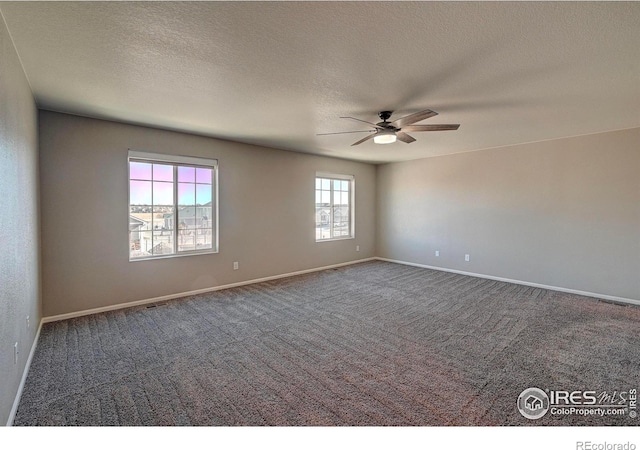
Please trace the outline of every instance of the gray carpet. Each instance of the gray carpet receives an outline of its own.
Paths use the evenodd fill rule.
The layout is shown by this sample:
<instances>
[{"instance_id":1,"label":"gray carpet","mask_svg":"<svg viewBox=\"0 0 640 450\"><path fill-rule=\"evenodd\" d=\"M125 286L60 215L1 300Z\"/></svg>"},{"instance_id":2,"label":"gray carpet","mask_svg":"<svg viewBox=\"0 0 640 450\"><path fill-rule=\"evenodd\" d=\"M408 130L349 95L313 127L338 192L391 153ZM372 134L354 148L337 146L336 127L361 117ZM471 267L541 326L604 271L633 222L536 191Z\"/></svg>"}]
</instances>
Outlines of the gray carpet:
<instances>
[{"instance_id":1,"label":"gray carpet","mask_svg":"<svg viewBox=\"0 0 640 450\"><path fill-rule=\"evenodd\" d=\"M623 391L640 387L640 308L612 304L585 297L466 276L376 261L171 301L153 308L138 307L68 320L44 325L17 413L14 425L533 425L639 425L639 420L626 417L547 416L534 421L523 418L515 408L519 393L529 387L557 390Z\"/></svg>"}]
</instances>

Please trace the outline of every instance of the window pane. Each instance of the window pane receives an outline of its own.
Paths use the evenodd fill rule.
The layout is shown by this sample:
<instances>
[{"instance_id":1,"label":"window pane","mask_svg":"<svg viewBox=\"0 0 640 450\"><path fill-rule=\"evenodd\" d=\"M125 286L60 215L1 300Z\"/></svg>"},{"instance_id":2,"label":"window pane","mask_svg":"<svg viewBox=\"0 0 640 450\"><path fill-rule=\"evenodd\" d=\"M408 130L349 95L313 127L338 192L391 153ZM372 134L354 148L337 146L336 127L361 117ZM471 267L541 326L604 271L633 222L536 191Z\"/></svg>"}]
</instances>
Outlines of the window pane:
<instances>
[{"instance_id":1,"label":"window pane","mask_svg":"<svg viewBox=\"0 0 640 450\"><path fill-rule=\"evenodd\" d=\"M319 225L328 224L330 221L330 214L328 208L324 207L316 207L316 224Z\"/></svg>"},{"instance_id":2,"label":"window pane","mask_svg":"<svg viewBox=\"0 0 640 450\"><path fill-rule=\"evenodd\" d=\"M130 181L130 205L152 205L152 183L149 181Z\"/></svg>"},{"instance_id":3,"label":"window pane","mask_svg":"<svg viewBox=\"0 0 640 450\"><path fill-rule=\"evenodd\" d=\"M212 244L210 240L207 242L198 242L197 245L197 249L199 250L210 249L212 248Z\"/></svg>"},{"instance_id":4,"label":"window pane","mask_svg":"<svg viewBox=\"0 0 640 450\"><path fill-rule=\"evenodd\" d=\"M134 162L129 162L130 174L130 179L151 180L151 176L152 164L148 163Z\"/></svg>"},{"instance_id":5,"label":"window pane","mask_svg":"<svg viewBox=\"0 0 640 450\"><path fill-rule=\"evenodd\" d=\"M178 188L178 205L195 205L195 184L187 183L179 183Z\"/></svg>"},{"instance_id":6,"label":"window pane","mask_svg":"<svg viewBox=\"0 0 640 450\"><path fill-rule=\"evenodd\" d=\"M174 246L174 241L173 237L172 232L165 230L154 230L153 235L153 244L150 253L154 255L164 255L171 254L175 253Z\"/></svg>"},{"instance_id":7,"label":"window pane","mask_svg":"<svg viewBox=\"0 0 640 450\"><path fill-rule=\"evenodd\" d=\"M154 222L154 228L155 236L166 236L170 238L173 234L173 228L169 228L172 226L172 219L167 220ZM168 238L167 241L171 241Z\"/></svg>"},{"instance_id":8,"label":"window pane","mask_svg":"<svg viewBox=\"0 0 640 450\"><path fill-rule=\"evenodd\" d=\"M343 205L348 205L349 203L349 193L347 192L342 192L341 195L341 199L340 203Z\"/></svg>"},{"instance_id":9,"label":"window pane","mask_svg":"<svg viewBox=\"0 0 640 450\"><path fill-rule=\"evenodd\" d=\"M320 178L316 178L315 183L315 188L317 189L321 189L321 180Z\"/></svg>"},{"instance_id":10,"label":"window pane","mask_svg":"<svg viewBox=\"0 0 640 450\"><path fill-rule=\"evenodd\" d=\"M321 204L325 205L329 205L331 201L330 191L321 191Z\"/></svg>"},{"instance_id":11,"label":"window pane","mask_svg":"<svg viewBox=\"0 0 640 450\"><path fill-rule=\"evenodd\" d=\"M183 182L195 182L195 168L193 167L183 166L179 166L178 169L178 181Z\"/></svg>"},{"instance_id":12,"label":"window pane","mask_svg":"<svg viewBox=\"0 0 640 450\"><path fill-rule=\"evenodd\" d=\"M323 190L330 190L330 180L328 179L321 179L322 183L321 187L322 187Z\"/></svg>"},{"instance_id":13,"label":"window pane","mask_svg":"<svg viewBox=\"0 0 640 450\"><path fill-rule=\"evenodd\" d=\"M333 189L336 190L340 190L341 185L341 181L339 180L333 180Z\"/></svg>"},{"instance_id":14,"label":"window pane","mask_svg":"<svg viewBox=\"0 0 640 450\"><path fill-rule=\"evenodd\" d=\"M345 180L342 180L341 183L341 189L344 191L348 191L349 189L349 182Z\"/></svg>"},{"instance_id":15,"label":"window pane","mask_svg":"<svg viewBox=\"0 0 640 450\"><path fill-rule=\"evenodd\" d=\"M139 232L130 234L130 240L131 244L130 251L131 257L146 257L151 255L150 252L153 246L152 243L153 236L151 231L141 231Z\"/></svg>"},{"instance_id":16,"label":"window pane","mask_svg":"<svg viewBox=\"0 0 640 450\"><path fill-rule=\"evenodd\" d=\"M164 228L168 231L171 231L175 229L175 215L176 214L173 213L169 214L165 214L164 217L163 224Z\"/></svg>"},{"instance_id":17,"label":"window pane","mask_svg":"<svg viewBox=\"0 0 640 450\"><path fill-rule=\"evenodd\" d=\"M212 229L212 206L202 206L198 207L197 215L198 223L198 228L203 228Z\"/></svg>"},{"instance_id":18,"label":"window pane","mask_svg":"<svg viewBox=\"0 0 640 450\"><path fill-rule=\"evenodd\" d=\"M152 219L152 223L150 228L156 231L161 232L172 228L171 223L171 218L172 214L165 211L169 210L169 207L164 207L154 206L153 210Z\"/></svg>"},{"instance_id":19,"label":"window pane","mask_svg":"<svg viewBox=\"0 0 640 450\"><path fill-rule=\"evenodd\" d=\"M173 188L174 184L167 182L159 182L153 181L153 200L154 206L160 205L169 206L173 205Z\"/></svg>"},{"instance_id":20,"label":"window pane","mask_svg":"<svg viewBox=\"0 0 640 450\"><path fill-rule=\"evenodd\" d=\"M211 239L212 237L212 233L210 229L196 229L194 232L195 236L196 246L198 250L212 248L212 243Z\"/></svg>"},{"instance_id":21,"label":"window pane","mask_svg":"<svg viewBox=\"0 0 640 450\"><path fill-rule=\"evenodd\" d=\"M157 204L153 206L153 212L156 213L161 213L160 215L164 216L163 217L171 215L173 212L173 208L172 204L166 205L157 205Z\"/></svg>"},{"instance_id":22,"label":"window pane","mask_svg":"<svg viewBox=\"0 0 640 450\"><path fill-rule=\"evenodd\" d=\"M154 181L173 181L173 165L169 165L153 164L153 177Z\"/></svg>"},{"instance_id":23,"label":"window pane","mask_svg":"<svg viewBox=\"0 0 640 450\"><path fill-rule=\"evenodd\" d=\"M211 228L212 223L211 210L210 206L192 206L180 208L178 213L179 229Z\"/></svg>"},{"instance_id":24,"label":"window pane","mask_svg":"<svg viewBox=\"0 0 640 450\"><path fill-rule=\"evenodd\" d=\"M212 185L205 185L197 184L196 187L196 204L201 205L210 204L212 200Z\"/></svg>"},{"instance_id":25,"label":"window pane","mask_svg":"<svg viewBox=\"0 0 640 450\"><path fill-rule=\"evenodd\" d=\"M196 168L196 182L199 183L211 184L212 182L212 169L204 168Z\"/></svg>"},{"instance_id":26,"label":"window pane","mask_svg":"<svg viewBox=\"0 0 640 450\"><path fill-rule=\"evenodd\" d=\"M193 206L189 207L186 207L179 209L178 216L178 226L179 230L186 230L193 229L197 227L198 223L196 216L196 208Z\"/></svg>"},{"instance_id":27,"label":"window pane","mask_svg":"<svg viewBox=\"0 0 640 450\"><path fill-rule=\"evenodd\" d=\"M316 191L315 195L316 201L315 199L316 206L321 203L321 191Z\"/></svg>"},{"instance_id":28,"label":"window pane","mask_svg":"<svg viewBox=\"0 0 640 450\"><path fill-rule=\"evenodd\" d=\"M179 236L178 247L178 251L192 251L196 249L195 240L195 236L193 230L181 230Z\"/></svg>"},{"instance_id":29,"label":"window pane","mask_svg":"<svg viewBox=\"0 0 640 450\"><path fill-rule=\"evenodd\" d=\"M316 206L315 214L316 228L316 238L321 239L324 233L325 235L329 229L330 219L330 209L325 206Z\"/></svg>"}]
</instances>

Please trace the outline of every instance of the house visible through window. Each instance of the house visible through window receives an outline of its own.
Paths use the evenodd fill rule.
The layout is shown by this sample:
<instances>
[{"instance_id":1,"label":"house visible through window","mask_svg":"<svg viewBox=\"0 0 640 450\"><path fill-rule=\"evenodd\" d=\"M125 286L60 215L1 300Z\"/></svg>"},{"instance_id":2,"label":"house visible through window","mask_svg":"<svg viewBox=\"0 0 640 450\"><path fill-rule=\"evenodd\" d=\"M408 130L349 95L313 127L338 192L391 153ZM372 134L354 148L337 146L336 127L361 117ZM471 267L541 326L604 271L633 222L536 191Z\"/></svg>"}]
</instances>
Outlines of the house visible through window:
<instances>
[{"instance_id":1,"label":"house visible through window","mask_svg":"<svg viewBox=\"0 0 640 450\"><path fill-rule=\"evenodd\" d=\"M355 182L353 176L317 173L315 183L315 203L316 241L350 238L354 237L353 214L353 195Z\"/></svg>"},{"instance_id":2,"label":"house visible through window","mask_svg":"<svg viewBox=\"0 0 640 450\"><path fill-rule=\"evenodd\" d=\"M217 227L217 160L146 153L129 151L129 254L130 260L203 253L214 253L218 250Z\"/></svg>"}]
</instances>

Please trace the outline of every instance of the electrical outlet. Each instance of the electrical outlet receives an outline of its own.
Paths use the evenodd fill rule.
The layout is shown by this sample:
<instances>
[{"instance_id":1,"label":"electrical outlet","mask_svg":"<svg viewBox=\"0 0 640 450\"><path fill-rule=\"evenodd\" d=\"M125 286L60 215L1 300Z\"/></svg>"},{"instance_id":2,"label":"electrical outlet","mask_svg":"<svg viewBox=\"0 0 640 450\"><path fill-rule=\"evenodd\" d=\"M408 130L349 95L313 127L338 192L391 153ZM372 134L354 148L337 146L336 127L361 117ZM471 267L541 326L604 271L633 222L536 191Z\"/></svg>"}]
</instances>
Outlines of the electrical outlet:
<instances>
[{"instance_id":1,"label":"electrical outlet","mask_svg":"<svg viewBox=\"0 0 640 450\"><path fill-rule=\"evenodd\" d=\"M356 245L356 251L359 252L360 250L360 246L358 245Z\"/></svg>"},{"instance_id":2,"label":"electrical outlet","mask_svg":"<svg viewBox=\"0 0 640 450\"><path fill-rule=\"evenodd\" d=\"M470 256L469 254L465 254L465 261L468 262L470 261Z\"/></svg>"},{"instance_id":3,"label":"electrical outlet","mask_svg":"<svg viewBox=\"0 0 640 450\"><path fill-rule=\"evenodd\" d=\"M14 347L14 365L16 365L18 361L18 353L19 355L18 346L18 342L15 342Z\"/></svg>"},{"instance_id":4,"label":"electrical outlet","mask_svg":"<svg viewBox=\"0 0 640 450\"><path fill-rule=\"evenodd\" d=\"M439 250L436 250L435 252L435 256L438 257L440 256L440 254Z\"/></svg>"},{"instance_id":5,"label":"electrical outlet","mask_svg":"<svg viewBox=\"0 0 640 450\"><path fill-rule=\"evenodd\" d=\"M233 270L238 270L239 268L239 262L233 262Z\"/></svg>"}]
</instances>

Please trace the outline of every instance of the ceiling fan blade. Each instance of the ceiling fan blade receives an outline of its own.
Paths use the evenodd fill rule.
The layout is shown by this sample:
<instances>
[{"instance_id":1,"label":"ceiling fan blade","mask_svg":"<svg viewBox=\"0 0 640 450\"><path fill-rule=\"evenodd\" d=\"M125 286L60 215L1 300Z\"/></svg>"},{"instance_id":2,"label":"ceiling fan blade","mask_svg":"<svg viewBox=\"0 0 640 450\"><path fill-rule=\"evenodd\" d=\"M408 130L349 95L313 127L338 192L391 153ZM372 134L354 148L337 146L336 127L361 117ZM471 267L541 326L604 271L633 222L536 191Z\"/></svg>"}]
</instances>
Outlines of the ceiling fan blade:
<instances>
[{"instance_id":1,"label":"ceiling fan blade","mask_svg":"<svg viewBox=\"0 0 640 450\"><path fill-rule=\"evenodd\" d=\"M358 145L362 143L375 137L376 133L372 133L371 135L367 136L364 138L350 145L353 146Z\"/></svg>"},{"instance_id":2,"label":"ceiling fan blade","mask_svg":"<svg viewBox=\"0 0 640 450\"><path fill-rule=\"evenodd\" d=\"M458 124L441 124L437 125L435 124L433 125L412 125L406 126L401 129L404 131L414 132L427 131L438 131L457 130L460 125Z\"/></svg>"},{"instance_id":3,"label":"ceiling fan blade","mask_svg":"<svg viewBox=\"0 0 640 450\"><path fill-rule=\"evenodd\" d=\"M339 117L343 119L348 119L357 121L365 123L377 129L383 129L379 125L366 121L356 118L352 117Z\"/></svg>"},{"instance_id":4,"label":"ceiling fan blade","mask_svg":"<svg viewBox=\"0 0 640 450\"><path fill-rule=\"evenodd\" d=\"M411 143L415 141L416 139L404 132L400 131L399 130L396 134L397 139L403 142L407 143Z\"/></svg>"},{"instance_id":5,"label":"ceiling fan blade","mask_svg":"<svg viewBox=\"0 0 640 450\"><path fill-rule=\"evenodd\" d=\"M397 128L401 128L407 125L409 125L414 123L434 116L438 114L438 113L431 110L425 110L415 113L411 114L391 122L391 125Z\"/></svg>"},{"instance_id":6,"label":"ceiling fan blade","mask_svg":"<svg viewBox=\"0 0 640 450\"><path fill-rule=\"evenodd\" d=\"M324 135L346 134L351 133L361 133L365 132L367 133L371 133L376 132L373 130L363 130L359 131L348 131L340 132L324 133L320 133L316 134L317 136Z\"/></svg>"}]
</instances>

